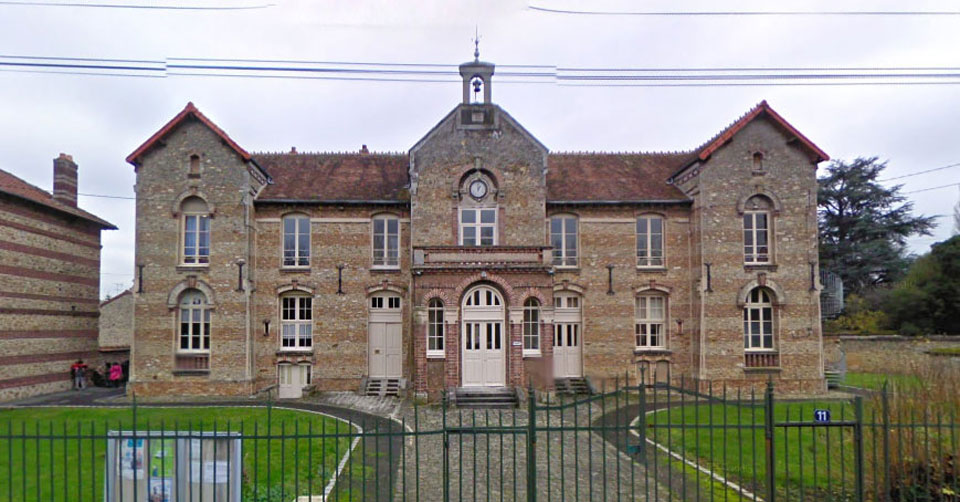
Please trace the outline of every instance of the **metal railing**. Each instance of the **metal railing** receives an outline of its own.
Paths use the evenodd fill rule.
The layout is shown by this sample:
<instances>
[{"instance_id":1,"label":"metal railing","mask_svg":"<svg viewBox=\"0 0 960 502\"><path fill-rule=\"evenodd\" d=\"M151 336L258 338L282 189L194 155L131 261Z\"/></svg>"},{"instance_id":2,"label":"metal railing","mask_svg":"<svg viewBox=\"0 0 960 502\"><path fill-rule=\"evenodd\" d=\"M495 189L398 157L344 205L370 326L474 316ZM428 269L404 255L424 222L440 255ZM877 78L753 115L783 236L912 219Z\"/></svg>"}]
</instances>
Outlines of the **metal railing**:
<instances>
[{"instance_id":1,"label":"metal railing","mask_svg":"<svg viewBox=\"0 0 960 502\"><path fill-rule=\"evenodd\" d=\"M199 502L458 501L688 500L693 501L787 500L886 501L957 501L960 488L957 465L960 423L955 412L931 416L921 410L892 410L886 391L872 398L804 399L777 398L772 382L757 389L715 390L710 384L681 378L671 384L619 385L591 396L557 397L529 392L519 409L460 409L445 401L435 405L410 404L396 421L380 418L341 420L272 405L242 408L208 408L141 406L71 409L16 408L0 411L0 500L19 501Z\"/></svg>"}]
</instances>

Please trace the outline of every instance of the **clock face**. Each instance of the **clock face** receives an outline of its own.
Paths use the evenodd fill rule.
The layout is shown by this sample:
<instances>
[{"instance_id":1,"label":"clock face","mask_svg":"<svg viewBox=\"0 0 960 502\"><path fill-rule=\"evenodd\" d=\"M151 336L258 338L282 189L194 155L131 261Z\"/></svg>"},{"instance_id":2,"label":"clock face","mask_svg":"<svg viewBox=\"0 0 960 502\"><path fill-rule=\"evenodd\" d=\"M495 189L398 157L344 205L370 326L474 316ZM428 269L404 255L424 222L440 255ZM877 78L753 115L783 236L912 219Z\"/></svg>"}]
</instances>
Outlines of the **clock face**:
<instances>
[{"instance_id":1,"label":"clock face","mask_svg":"<svg viewBox=\"0 0 960 502\"><path fill-rule=\"evenodd\" d=\"M477 181L472 182L469 189L471 196L478 199L484 197L487 192L487 184L480 180L475 180Z\"/></svg>"}]
</instances>

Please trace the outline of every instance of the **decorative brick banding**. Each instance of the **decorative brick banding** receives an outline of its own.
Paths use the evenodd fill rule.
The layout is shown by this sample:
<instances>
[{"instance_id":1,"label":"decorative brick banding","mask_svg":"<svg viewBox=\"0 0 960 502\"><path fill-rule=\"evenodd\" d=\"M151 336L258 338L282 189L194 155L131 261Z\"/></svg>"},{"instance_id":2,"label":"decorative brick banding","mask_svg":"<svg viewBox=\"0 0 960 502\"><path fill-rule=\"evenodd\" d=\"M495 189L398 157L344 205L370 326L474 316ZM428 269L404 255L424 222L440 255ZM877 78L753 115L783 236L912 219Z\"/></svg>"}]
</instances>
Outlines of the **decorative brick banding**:
<instances>
[{"instance_id":1,"label":"decorative brick banding","mask_svg":"<svg viewBox=\"0 0 960 502\"><path fill-rule=\"evenodd\" d=\"M81 317L87 317L94 318L99 317L99 312L60 310L34 309L6 308L0 308L0 314L28 315L45 316L58 316Z\"/></svg>"},{"instance_id":2,"label":"decorative brick banding","mask_svg":"<svg viewBox=\"0 0 960 502\"><path fill-rule=\"evenodd\" d=\"M49 258L56 259L67 262L95 267L99 267L99 261L66 253L53 251L46 249L9 242L0 240L0 250L10 251Z\"/></svg>"},{"instance_id":3,"label":"decorative brick banding","mask_svg":"<svg viewBox=\"0 0 960 502\"><path fill-rule=\"evenodd\" d=\"M65 339L72 338L89 338L93 339L97 338L97 332L93 330L0 330L0 339L19 339L42 338L53 338L51 339L61 338Z\"/></svg>"},{"instance_id":4,"label":"decorative brick banding","mask_svg":"<svg viewBox=\"0 0 960 502\"><path fill-rule=\"evenodd\" d=\"M38 300L43 301L49 301L84 304L97 304L99 303L97 299L80 297L47 295L15 292L4 291L0 291L0 297Z\"/></svg>"},{"instance_id":5,"label":"decorative brick banding","mask_svg":"<svg viewBox=\"0 0 960 502\"><path fill-rule=\"evenodd\" d=\"M4 380L0 380L0 389L4 389L17 387L21 387L46 383L62 381L68 381L70 378L69 370L64 372L53 373L42 375L38 375L8 379Z\"/></svg>"},{"instance_id":6,"label":"decorative brick banding","mask_svg":"<svg viewBox=\"0 0 960 502\"><path fill-rule=\"evenodd\" d=\"M48 272L13 266L0 265L0 274L5 274L15 276L64 282L78 284L95 287L99 287L99 277L84 277Z\"/></svg>"},{"instance_id":7,"label":"decorative brick banding","mask_svg":"<svg viewBox=\"0 0 960 502\"><path fill-rule=\"evenodd\" d=\"M27 225L22 224L6 219L0 218L0 225L15 229L40 235L98 250L101 248L100 244L86 240L74 238L53 232L43 230Z\"/></svg>"},{"instance_id":8,"label":"decorative brick banding","mask_svg":"<svg viewBox=\"0 0 960 502\"><path fill-rule=\"evenodd\" d=\"M76 351L74 352L67 352L40 354L29 354L13 356L0 356L0 366L24 364L53 361L63 361L68 360L73 361L80 359L90 363L96 360L99 355L98 351Z\"/></svg>"}]
</instances>

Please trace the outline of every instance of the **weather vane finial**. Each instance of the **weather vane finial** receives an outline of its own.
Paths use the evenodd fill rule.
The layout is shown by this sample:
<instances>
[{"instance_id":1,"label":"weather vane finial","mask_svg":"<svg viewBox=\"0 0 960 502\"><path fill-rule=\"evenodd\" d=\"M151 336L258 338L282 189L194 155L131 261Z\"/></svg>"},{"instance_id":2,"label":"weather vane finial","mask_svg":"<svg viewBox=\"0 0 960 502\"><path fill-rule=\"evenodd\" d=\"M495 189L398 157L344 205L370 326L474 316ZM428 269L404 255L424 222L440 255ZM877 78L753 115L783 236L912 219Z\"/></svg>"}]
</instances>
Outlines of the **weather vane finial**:
<instances>
[{"instance_id":1,"label":"weather vane finial","mask_svg":"<svg viewBox=\"0 0 960 502\"><path fill-rule=\"evenodd\" d=\"M475 57L475 61L479 61L479 36L478 27L475 27L475 37L473 41L474 41L475 47L474 55Z\"/></svg>"}]
</instances>

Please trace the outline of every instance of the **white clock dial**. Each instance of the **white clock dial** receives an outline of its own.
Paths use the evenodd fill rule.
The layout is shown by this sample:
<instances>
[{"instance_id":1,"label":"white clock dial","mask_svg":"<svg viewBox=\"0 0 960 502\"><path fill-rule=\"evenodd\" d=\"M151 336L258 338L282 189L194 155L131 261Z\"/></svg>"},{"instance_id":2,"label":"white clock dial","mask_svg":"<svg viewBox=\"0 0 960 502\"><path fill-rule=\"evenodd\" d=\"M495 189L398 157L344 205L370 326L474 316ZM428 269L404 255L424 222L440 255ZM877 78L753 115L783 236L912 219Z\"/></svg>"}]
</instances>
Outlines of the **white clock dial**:
<instances>
[{"instance_id":1,"label":"white clock dial","mask_svg":"<svg viewBox=\"0 0 960 502\"><path fill-rule=\"evenodd\" d=\"M477 180L472 183L469 190L471 195L476 198L481 198L485 196L487 192L487 188L486 184L482 181Z\"/></svg>"}]
</instances>

